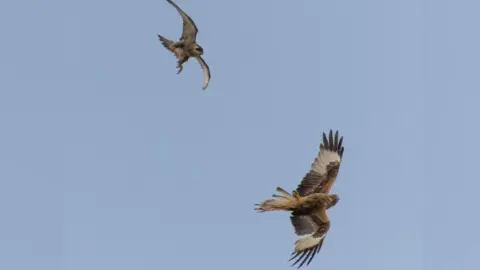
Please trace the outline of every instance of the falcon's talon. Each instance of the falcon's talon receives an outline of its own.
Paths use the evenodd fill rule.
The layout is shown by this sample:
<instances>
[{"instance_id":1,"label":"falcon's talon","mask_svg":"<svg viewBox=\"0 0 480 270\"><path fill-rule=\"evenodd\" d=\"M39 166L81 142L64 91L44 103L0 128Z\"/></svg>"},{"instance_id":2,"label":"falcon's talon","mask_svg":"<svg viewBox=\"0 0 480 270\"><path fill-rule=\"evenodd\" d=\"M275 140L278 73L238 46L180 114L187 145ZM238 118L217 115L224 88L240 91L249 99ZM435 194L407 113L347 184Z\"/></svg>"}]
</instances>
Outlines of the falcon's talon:
<instances>
[{"instance_id":1,"label":"falcon's talon","mask_svg":"<svg viewBox=\"0 0 480 270\"><path fill-rule=\"evenodd\" d=\"M177 74L178 74L183 70L183 66L177 66L178 71Z\"/></svg>"}]
</instances>

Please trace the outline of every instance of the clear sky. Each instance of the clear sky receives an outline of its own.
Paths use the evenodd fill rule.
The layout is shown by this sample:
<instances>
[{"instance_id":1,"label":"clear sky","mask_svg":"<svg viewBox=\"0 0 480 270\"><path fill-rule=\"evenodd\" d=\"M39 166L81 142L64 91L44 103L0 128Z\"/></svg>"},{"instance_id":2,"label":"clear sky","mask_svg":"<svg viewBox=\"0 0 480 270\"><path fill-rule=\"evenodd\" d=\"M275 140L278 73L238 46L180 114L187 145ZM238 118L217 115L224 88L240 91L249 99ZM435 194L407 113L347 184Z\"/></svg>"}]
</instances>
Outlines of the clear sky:
<instances>
[{"instance_id":1,"label":"clear sky","mask_svg":"<svg viewBox=\"0 0 480 270\"><path fill-rule=\"evenodd\" d=\"M176 1L199 26L198 41L213 75L208 90L202 91L202 72L197 62L191 59L177 76L174 56L161 46L157 33L173 39L180 37L181 21L177 12L165 0L145 1L32 1L0 1L0 270L120 270L207 269L211 270L290 269L288 259L296 238L287 213L254 213L253 204L270 197L277 185L292 191L310 167L319 145L322 132L337 128L344 137L345 156L333 191L341 196L338 204L328 212L332 225L322 249L307 269L432 270L479 269L480 239L478 156L480 131L480 72L479 1L413 0L392 1L370 0L314 1L310 0Z\"/></svg>"}]
</instances>

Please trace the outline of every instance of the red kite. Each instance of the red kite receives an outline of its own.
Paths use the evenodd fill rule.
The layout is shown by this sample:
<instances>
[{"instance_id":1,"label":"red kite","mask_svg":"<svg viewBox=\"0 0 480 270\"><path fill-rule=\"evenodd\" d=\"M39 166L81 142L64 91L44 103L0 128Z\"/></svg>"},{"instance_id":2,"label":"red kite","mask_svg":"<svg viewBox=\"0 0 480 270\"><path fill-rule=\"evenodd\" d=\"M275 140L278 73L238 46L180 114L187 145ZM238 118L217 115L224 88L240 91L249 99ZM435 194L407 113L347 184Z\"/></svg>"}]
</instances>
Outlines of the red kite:
<instances>
[{"instance_id":1,"label":"red kite","mask_svg":"<svg viewBox=\"0 0 480 270\"><path fill-rule=\"evenodd\" d=\"M290 261L296 259L292 266L300 262L299 268L306 263L307 266L320 250L326 235L330 227L330 221L327 215L326 210L335 205L339 200L339 196L335 194L328 194L338 174L343 155L344 147L342 146L343 136L339 139L337 130L334 137L331 129L328 138L323 132L323 141L320 146L320 150L312 164L310 170L305 176L295 191L291 194L279 187L276 189L279 194L273 195L274 199L269 199L257 204L255 210L259 212L282 210L291 212L290 218L296 234L303 237L298 239L295 243L295 248Z\"/></svg>"}]
</instances>

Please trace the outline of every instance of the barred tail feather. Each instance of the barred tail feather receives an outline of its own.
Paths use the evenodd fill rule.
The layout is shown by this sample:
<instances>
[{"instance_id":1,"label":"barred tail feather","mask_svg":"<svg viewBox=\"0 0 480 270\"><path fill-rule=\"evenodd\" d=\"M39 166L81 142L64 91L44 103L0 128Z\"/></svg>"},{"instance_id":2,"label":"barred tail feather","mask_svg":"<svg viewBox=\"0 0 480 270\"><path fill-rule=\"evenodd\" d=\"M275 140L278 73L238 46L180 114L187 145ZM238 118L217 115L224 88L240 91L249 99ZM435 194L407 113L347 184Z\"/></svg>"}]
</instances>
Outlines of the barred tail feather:
<instances>
[{"instance_id":1,"label":"barred tail feather","mask_svg":"<svg viewBox=\"0 0 480 270\"><path fill-rule=\"evenodd\" d=\"M275 211L283 210L284 211L290 211L296 208L298 202L297 201L292 195L283 189L279 187L276 189L279 194L276 194L272 195L273 199L264 200L260 204L256 204L257 207L254 209L258 212Z\"/></svg>"}]
</instances>

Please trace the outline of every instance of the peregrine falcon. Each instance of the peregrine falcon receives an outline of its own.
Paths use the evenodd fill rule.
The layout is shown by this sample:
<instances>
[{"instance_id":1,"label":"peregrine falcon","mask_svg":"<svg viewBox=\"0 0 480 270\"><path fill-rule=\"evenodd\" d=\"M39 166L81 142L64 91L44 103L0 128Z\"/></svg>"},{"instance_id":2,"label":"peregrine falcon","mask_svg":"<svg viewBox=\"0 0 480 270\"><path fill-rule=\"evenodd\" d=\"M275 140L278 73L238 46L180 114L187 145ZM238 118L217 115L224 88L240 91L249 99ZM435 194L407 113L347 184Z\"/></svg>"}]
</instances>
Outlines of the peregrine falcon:
<instances>
[{"instance_id":1,"label":"peregrine falcon","mask_svg":"<svg viewBox=\"0 0 480 270\"><path fill-rule=\"evenodd\" d=\"M170 40L160 35L158 37L163 46L173 53L174 53L178 61L177 66L178 70L177 75L183 70L183 63L187 62L190 57L195 57L203 69L204 77L204 81L203 90L205 90L208 86L210 78L210 71L209 67L201 56L204 52L202 47L196 43L196 38L198 30L195 24L191 18L177 5L171 0L167 0L179 13L183 21L183 25L182 34L179 41Z\"/></svg>"}]
</instances>

